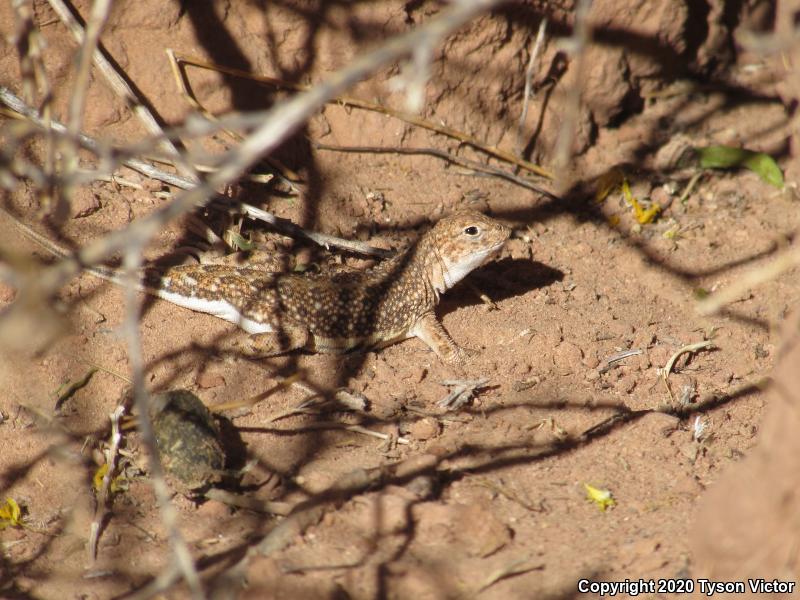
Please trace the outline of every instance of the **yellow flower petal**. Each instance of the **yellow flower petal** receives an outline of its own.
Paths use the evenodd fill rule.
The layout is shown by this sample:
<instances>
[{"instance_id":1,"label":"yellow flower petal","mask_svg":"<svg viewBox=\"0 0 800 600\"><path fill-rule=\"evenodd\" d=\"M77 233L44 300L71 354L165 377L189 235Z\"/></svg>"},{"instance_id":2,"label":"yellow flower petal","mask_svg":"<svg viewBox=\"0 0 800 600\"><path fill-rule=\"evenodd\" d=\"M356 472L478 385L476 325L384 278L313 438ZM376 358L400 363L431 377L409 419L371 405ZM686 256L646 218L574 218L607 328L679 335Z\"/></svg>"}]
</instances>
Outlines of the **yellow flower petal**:
<instances>
[{"instance_id":1,"label":"yellow flower petal","mask_svg":"<svg viewBox=\"0 0 800 600\"><path fill-rule=\"evenodd\" d=\"M613 498L610 491L596 488L584 482L584 486L587 492L587 499L595 503L600 510L604 511L608 508L613 506L617 503Z\"/></svg>"}]
</instances>

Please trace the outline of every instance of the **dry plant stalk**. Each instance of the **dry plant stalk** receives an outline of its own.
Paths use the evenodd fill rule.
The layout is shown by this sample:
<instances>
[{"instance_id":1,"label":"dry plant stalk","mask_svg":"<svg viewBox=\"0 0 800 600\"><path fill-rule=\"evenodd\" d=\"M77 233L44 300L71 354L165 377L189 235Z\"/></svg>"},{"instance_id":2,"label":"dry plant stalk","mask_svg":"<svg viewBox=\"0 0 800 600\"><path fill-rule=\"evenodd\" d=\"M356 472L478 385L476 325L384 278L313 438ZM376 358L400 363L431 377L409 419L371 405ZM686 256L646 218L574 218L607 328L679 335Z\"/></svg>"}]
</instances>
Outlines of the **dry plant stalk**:
<instances>
[{"instance_id":1,"label":"dry plant stalk","mask_svg":"<svg viewBox=\"0 0 800 600\"><path fill-rule=\"evenodd\" d=\"M703 340L705 341L698 342L681 347L673 354L661 370L661 376L663 383L666 388L670 398L670 400L674 406L675 400L674 395L668 381L669 375L673 368L675 363L680 356L685 353L694 353L706 349L713 349L713 342L709 340Z\"/></svg>"},{"instance_id":2,"label":"dry plant stalk","mask_svg":"<svg viewBox=\"0 0 800 600\"><path fill-rule=\"evenodd\" d=\"M506 161L534 174L552 180L552 174L547 170L497 147L489 145L476 138L456 129L423 118L415 114L398 110L376 103L349 96L338 96L327 101L330 104L358 108L387 115L418 127L446 136L473 147L489 155ZM205 62L194 58L180 56L171 51L170 56L175 62L175 69L181 81L180 86L182 90L187 88L186 74L182 66L187 65L235 76L270 85L280 89L296 91L308 91L309 86L287 82L276 78L252 74L241 70ZM222 127L232 127L237 123L229 118L223 117L213 120ZM204 114L209 114L193 96L189 96L191 104L199 106ZM239 124L245 124L239 120Z\"/></svg>"},{"instance_id":3,"label":"dry plant stalk","mask_svg":"<svg viewBox=\"0 0 800 600\"><path fill-rule=\"evenodd\" d=\"M17 20L17 30L15 36L20 62L23 93L29 103L37 103L46 123L52 119L52 91L43 60L43 45L40 33L34 22L33 3L26 0L14 0L12 4ZM49 177L54 174L55 152L53 139L47 138L45 148L45 156L42 168L43 174ZM44 204L48 204L51 198L52 190L51 186L42 186L41 196ZM36 97L40 95L41 99Z\"/></svg>"},{"instance_id":4,"label":"dry plant stalk","mask_svg":"<svg viewBox=\"0 0 800 600\"><path fill-rule=\"evenodd\" d=\"M130 365L133 383L134 405L138 413L138 427L148 454L150 477L157 501L162 520L168 532L173 559L189 588L194 599L199 600L205 597L196 568L189 549L178 527L177 511L171 502L171 493L164 477L164 472L159 459L158 447L149 412L150 400L145 383L144 363L138 327L139 301L136 283L137 273L141 265L141 247L131 243L126 249L123 259L123 265L126 281L125 297L126 309L122 328L122 332L127 341Z\"/></svg>"},{"instance_id":5,"label":"dry plant stalk","mask_svg":"<svg viewBox=\"0 0 800 600\"><path fill-rule=\"evenodd\" d=\"M200 115L210 122L219 123L218 119L199 102L193 92L182 64L173 50L168 48L166 52L179 92L186 102ZM299 187L293 182L301 180L299 175L279 162L268 156L264 158L276 172L281 181L295 193L300 193ZM231 128L222 127L222 131L238 144L243 138ZM268 174L269 179L274 175Z\"/></svg>"},{"instance_id":6,"label":"dry plant stalk","mask_svg":"<svg viewBox=\"0 0 800 600\"><path fill-rule=\"evenodd\" d=\"M293 238L307 240L326 248L338 248L364 255L383 257L392 256L391 252L354 240L349 240L304 229L267 211L251 205L234 201L224 196L214 195L214 200L237 207L251 218L265 222L279 232ZM186 190L192 189L197 183L185 177L165 171L137 158L128 158L120 161L126 166L152 179ZM0 86L0 102L38 127L46 126L38 113L7 88ZM73 177L81 181L113 178L116 165L105 159L105 165L91 172L78 172ZM110 147L80 132L77 137L82 147L93 152L102 159L113 152ZM66 126L54 120L50 125L50 131L57 136L68 136Z\"/></svg>"},{"instance_id":7,"label":"dry plant stalk","mask_svg":"<svg viewBox=\"0 0 800 600\"><path fill-rule=\"evenodd\" d=\"M95 562L97 555L97 546L103 522L109 510L110 490L117 464L117 459L122 436L120 428L120 420L125 410L125 405L119 405L109 416L112 427L110 444L105 454L107 470L102 479L101 487L97 494L96 506L94 518L90 527L90 533L88 545L90 563Z\"/></svg>"},{"instance_id":8,"label":"dry plant stalk","mask_svg":"<svg viewBox=\"0 0 800 600\"><path fill-rule=\"evenodd\" d=\"M89 47L92 53L84 52L84 56L89 54L93 62L104 77L114 92L124 100L126 104L141 121L149 133L157 138L157 145L168 154L178 158L180 154L174 144L164 136L162 129L155 117L145 104L140 101L126 81L114 68L112 64L100 50L95 43L94 48ZM89 38L75 17L72 11L63 0L47 0L50 5L64 24L68 28L79 43L83 45ZM102 18L103 5L92 11L92 15L98 15ZM101 3L106 0L96 0ZM96 32L99 40L99 31ZM85 94L85 92L75 91ZM84 85L88 84L87 80Z\"/></svg>"},{"instance_id":9,"label":"dry plant stalk","mask_svg":"<svg viewBox=\"0 0 800 600\"><path fill-rule=\"evenodd\" d=\"M530 54L529 62L526 70L522 109L518 125L517 139L518 153L521 155L524 149L523 138L524 140L524 128L527 118L532 90L532 84L537 60L543 43L548 21L547 17L543 17L540 23L535 40L533 48Z\"/></svg>"},{"instance_id":10,"label":"dry plant stalk","mask_svg":"<svg viewBox=\"0 0 800 600\"><path fill-rule=\"evenodd\" d=\"M273 151L326 102L387 62L410 52L414 47L432 37L439 39L477 14L497 5L500 0L474 0L455 3L437 18L414 30L390 40L374 51L356 59L348 66L307 91L291 98L266 112L258 127L237 147L224 154L217 165L218 170L192 188L178 195L173 201L138 221L126 229L95 241L80 250L77 257L82 264L95 265L132 245L141 245L153 237L167 223L189 211L208 202L215 192L238 178L264 155ZM79 271L75 265L61 262L42 273L41 282L42 289L56 290Z\"/></svg>"},{"instance_id":11,"label":"dry plant stalk","mask_svg":"<svg viewBox=\"0 0 800 600\"><path fill-rule=\"evenodd\" d=\"M507 171L434 148L385 147L371 146L337 146L311 141L312 145L319 150L339 152L368 153L392 153L408 155L419 154L424 154L436 157L451 163L459 165L475 171L480 172L506 180L514 184L535 192L552 200L561 200L557 196L524 178Z\"/></svg>"}]
</instances>

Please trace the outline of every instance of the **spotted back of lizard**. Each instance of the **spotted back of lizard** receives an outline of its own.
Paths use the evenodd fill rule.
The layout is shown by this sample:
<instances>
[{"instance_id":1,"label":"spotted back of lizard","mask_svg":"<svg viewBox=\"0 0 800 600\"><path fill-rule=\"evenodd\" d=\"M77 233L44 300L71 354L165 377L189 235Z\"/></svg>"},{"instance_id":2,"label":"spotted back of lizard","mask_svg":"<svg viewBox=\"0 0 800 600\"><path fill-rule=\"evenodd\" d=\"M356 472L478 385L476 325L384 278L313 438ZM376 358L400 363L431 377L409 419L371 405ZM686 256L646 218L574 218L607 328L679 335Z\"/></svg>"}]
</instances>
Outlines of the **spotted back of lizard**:
<instances>
[{"instance_id":1,"label":"spotted back of lizard","mask_svg":"<svg viewBox=\"0 0 800 600\"><path fill-rule=\"evenodd\" d=\"M476 268L496 255L511 233L508 227L475 211L462 211L442 219L405 251L373 268L362 271L350 270L329 274L278 273L224 265L196 265L175 267L159 274L151 274L145 285L151 292L180 306L211 314L237 324L251 334L274 332L297 327L305 328L309 335L307 349L320 352L339 352L385 345L412 335L411 330L423 315L432 313L440 295Z\"/></svg>"}]
</instances>

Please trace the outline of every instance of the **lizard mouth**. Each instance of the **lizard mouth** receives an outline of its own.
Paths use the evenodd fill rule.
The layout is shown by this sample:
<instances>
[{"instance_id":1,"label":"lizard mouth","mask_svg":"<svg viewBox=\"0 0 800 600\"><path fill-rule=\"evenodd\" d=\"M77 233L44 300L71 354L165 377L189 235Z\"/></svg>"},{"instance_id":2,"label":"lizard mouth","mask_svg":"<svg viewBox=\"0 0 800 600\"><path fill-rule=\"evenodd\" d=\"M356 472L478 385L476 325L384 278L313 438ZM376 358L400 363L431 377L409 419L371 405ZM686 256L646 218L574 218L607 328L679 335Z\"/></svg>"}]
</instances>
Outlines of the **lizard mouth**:
<instances>
[{"instance_id":1,"label":"lizard mouth","mask_svg":"<svg viewBox=\"0 0 800 600\"><path fill-rule=\"evenodd\" d=\"M506 241L503 241L491 247L487 252L484 259L481 263L481 265L485 264L493 259L497 256L504 245Z\"/></svg>"}]
</instances>

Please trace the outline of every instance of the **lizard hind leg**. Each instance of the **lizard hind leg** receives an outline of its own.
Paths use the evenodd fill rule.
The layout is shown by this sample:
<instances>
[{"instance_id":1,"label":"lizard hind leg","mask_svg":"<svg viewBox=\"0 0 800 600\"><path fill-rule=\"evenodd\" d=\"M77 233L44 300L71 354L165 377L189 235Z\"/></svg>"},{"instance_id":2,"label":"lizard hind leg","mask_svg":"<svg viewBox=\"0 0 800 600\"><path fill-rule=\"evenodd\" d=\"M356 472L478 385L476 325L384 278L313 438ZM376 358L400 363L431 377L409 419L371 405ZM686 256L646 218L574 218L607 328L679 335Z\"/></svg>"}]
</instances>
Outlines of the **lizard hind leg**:
<instances>
[{"instance_id":1,"label":"lizard hind leg","mask_svg":"<svg viewBox=\"0 0 800 600\"><path fill-rule=\"evenodd\" d=\"M278 327L276 331L237 336L220 346L224 354L231 354L254 359L274 357L292 351L309 347L310 333L307 328L299 325L286 323Z\"/></svg>"}]
</instances>

